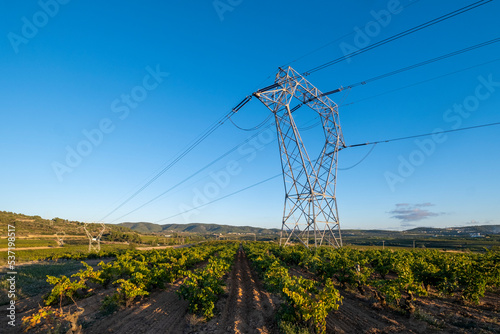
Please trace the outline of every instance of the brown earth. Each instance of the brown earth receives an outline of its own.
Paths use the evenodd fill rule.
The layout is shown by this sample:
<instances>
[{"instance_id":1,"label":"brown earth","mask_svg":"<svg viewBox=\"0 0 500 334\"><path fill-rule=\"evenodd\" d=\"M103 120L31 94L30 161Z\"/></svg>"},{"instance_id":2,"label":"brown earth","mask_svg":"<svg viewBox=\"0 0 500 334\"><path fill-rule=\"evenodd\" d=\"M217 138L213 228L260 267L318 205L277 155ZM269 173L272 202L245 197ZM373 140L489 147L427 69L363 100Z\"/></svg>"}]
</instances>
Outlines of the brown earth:
<instances>
[{"instance_id":1,"label":"brown earth","mask_svg":"<svg viewBox=\"0 0 500 334\"><path fill-rule=\"evenodd\" d=\"M14 249L4 248L0 248L0 252L11 250L13 251L28 250L32 250L49 249L56 249L61 248L63 247L49 246L41 246L39 247L17 247Z\"/></svg>"},{"instance_id":2,"label":"brown earth","mask_svg":"<svg viewBox=\"0 0 500 334\"><path fill-rule=\"evenodd\" d=\"M264 290L260 281L255 273L250 267L249 262L243 250L240 248L237 254L236 260L227 280L227 293L221 298L217 304L217 308L220 313L213 319L205 324L191 325L186 333L239 333L244 334L263 333L278 333L275 323L276 301L269 293Z\"/></svg>"},{"instance_id":3,"label":"brown earth","mask_svg":"<svg viewBox=\"0 0 500 334\"><path fill-rule=\"evenodd\" d=\"M411 314L405 314L400 311L381 306L379 301L375 296L374 289L370 288L363 295L358 291L341 289L340 293L343 298L342 304L337 311L331 311L327 318L327 333L350 333L354 334L363 333L467 333L500 333L500 291L487 292L478 305L470 303L464 303L456 297L439 296L436 291L430 291L428 296L417 297L414 303L416 310ZM316 279L312 273L299 267L294 266L289 269L290 274L310 279Z\"/></svg>"},{"instance_id":4,"label":"brown earth","mask_svg":"<svg viewBox=\"0 0 500 334\"><path fill-rule=\"evenodd\" d=\"M188 304L175 293L183 281L181 279L165 289L153 291L150 295L130 306L109 315L104 315L98 310L104 297L112 293L112 289L98 290L94 296L78 301L78 305L86 310L78 320L83 326L83 333L214 333L279 333L276 323L276 312L280 303L279 298L265 291L260 280L252 269L244 252L240 248L231 272L225 278L227 285L224 293L216 304L215 317L207 322L188 313ZM418 297L414 303L416 311L410 315L382 306L369 288L363 296L360 292L342 289L343 302L338 311L332 311L327 318L327 333L496 333L500 333L500 298L499 291L487 293L479 305L464 304L452 297L439 297L432 291L430 297ZM17 326L12 333L21 333L21 317L31 313L41 301L41 295L19 303L17 318ZM292 268L290 274L313 278L312 274L299 268Z\"/></svg>"},{"instance_id":5,"label":"brown earth","mask_svg":"<svg viewBox=\"0 0 500 334\"><path fill-rule=\"evenodd\" d=\"M35 234L30 234L26 235L22 235L18 236L16 234L16 239L28 239L32 238L39 239L39 238L44 239L52 239L56 237L56 235L54 234L41 235ZM64 238L78 238L87 239L86 235L64 235Z\"/></svg>"},{"instance_id":6,"label":"brown earth","mask_svg":"<svg viewBox=\"0 0 500 334\"><path fill-rule=\"evenodd\" d=\"M176 248L180 248L189 247L193 244L188 244L184 245L180 245L158 246L143 246L145 247L137 246L136 249L139 250L150 250L157 249ZM18 251L23 250L31 250L52 249L59 249L64 247L56 246L38 246L36 247L17 247L14 249L10 249L10 250ZM101 241L101 244L129 244L125 242L113 242ZM0 248L0 252L3 251L8 251L9 249L9 248Z\"/></svg>"},{"instance_id":7,"label":"brown earth","mask_svg":"<svg viewBox=\"0 0 500 334\"><path fill-rule=\"evenodd\" d=\"M364 296L357 292L341 291L341 294L344 298L343 303L337 311L331 312L327 318L327 333L334 333L470 333L500 333L500 323L498 317L500 309L500 297L496 294L488 293L479 305L465 305L452 298L443 298L435 296L425 297L418 297L415 302L416 310L413 314L405 314L382 307L374 297L368 293Z\"/></svg>"},{"instance_id":8,"label":"brown earth","mask_svg":"<svg viewBox=\"0 0 500 334\"><path fill-rule=\"evenodd\" d=\"M182 281L178 281L167 289L163 291L158 291L154 292L143 301L132 306L119 311L109 316L101 316L98 312L99 303L93 304L93 309L88 313L86 308L82 319L84 322L84 333L121 333L125 334L146 333L182 333L185 326L185 319L188 303L178 297L175 293ZM94 305L98 305L96 309Z\"/></svg>"}]
</instances>

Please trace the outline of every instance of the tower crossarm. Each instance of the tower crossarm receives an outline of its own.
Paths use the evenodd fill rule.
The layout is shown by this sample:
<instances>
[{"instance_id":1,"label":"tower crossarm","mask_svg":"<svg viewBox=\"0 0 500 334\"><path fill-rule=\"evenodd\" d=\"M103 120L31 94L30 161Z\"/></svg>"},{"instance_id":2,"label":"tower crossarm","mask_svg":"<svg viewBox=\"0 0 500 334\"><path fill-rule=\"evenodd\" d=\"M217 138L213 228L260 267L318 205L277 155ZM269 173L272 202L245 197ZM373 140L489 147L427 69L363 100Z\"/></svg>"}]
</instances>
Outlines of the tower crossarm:
<instances>
[{"instance_id":1,"label":"tower crossarm","mask_svg":"<svg viewBox=\"0 0 500 334\"><path fill-rule=\"evenodd\" d=\"M301 75L290 67L285 69L279 69L274 84L258 91L253 94L274 114L278 138L285 191L285 203L282 226L282 243L286 244L296 239L308 247L313 237L315 247L326 242L335 246L342 246L335 191L338 151L345 146L339 120L338 105L326 96ZM302 139L292 114L302 105L306 105L320 116L325 141L317 160L311 160ZM290 107L293 102L297 103L294 108Z\"/></svg>"}]
</instances>

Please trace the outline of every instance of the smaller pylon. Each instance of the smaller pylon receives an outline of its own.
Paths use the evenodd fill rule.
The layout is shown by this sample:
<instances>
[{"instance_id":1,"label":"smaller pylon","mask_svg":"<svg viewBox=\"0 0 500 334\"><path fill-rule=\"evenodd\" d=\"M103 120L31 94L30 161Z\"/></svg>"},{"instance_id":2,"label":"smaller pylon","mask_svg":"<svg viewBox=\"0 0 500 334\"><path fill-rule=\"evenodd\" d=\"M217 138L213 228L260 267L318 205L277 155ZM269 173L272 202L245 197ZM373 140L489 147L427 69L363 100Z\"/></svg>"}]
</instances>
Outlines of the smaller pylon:
<instances>
[{"instance_id":1,"label":"smaller pylon","mask_svg":"<svg viewBox=\"0 0 500 334\"><path fill-rule=\"evenodd\" d=\"M64 239L66 235L64 231L58 231L60 232L56 232L56 241L59 247L62 247L64 244Z\"/></svg>"},{"instance_id":2,"label":"smaller pylon","mask_svg":"<svg viewBox=\"0 0 500 334\"><path fill-rule=\"evenodd\" d=\"M107 229L104 223L98 223L102 226L101 227L100 231L89 231L88 227L90 223L84 223L83 227L86 233L89 240L89 253L93 251L100 252L100 241L103 234L106 230Z\"/></svg>"}]
</instances>

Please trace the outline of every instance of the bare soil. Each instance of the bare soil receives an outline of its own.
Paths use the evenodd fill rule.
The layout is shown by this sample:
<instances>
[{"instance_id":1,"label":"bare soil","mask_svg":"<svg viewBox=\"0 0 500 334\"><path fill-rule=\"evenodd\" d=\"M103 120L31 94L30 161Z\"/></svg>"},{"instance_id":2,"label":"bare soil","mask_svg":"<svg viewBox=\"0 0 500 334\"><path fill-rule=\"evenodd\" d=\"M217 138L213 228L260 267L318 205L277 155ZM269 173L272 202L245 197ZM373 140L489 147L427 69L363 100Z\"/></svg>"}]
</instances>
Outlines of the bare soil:
<instances>
[{"instance_id":1,"label":"bare soil","mask_svg":"<svg viewBox=\"0 0 500 334\"><path fill-rule=\"evenodd\" d=\"M350 333L354 334L365 333L500 333L500 291L488 292L478 305L470 303L464 303L455 297L439 296L436 291L430 291L429 296L417 297L413 303L416 308L415 312L408 314L394 308L383 307L375 296L374 289L365 289L365 295L357 291L341 289L340 293L343 298L342 304L338 310L330 313L327 318L327 333ZM314 275L306 270L295 266L290 269L290 274L310 279L315 279Z\"/></svg>"},{"instance_id":2,"label":"bare soil","mask_svg":"<svg viewBox=\"0 0 500 334\"><path fill-rule=\"evenodd\" d=\"M369 290L363 295L357 291L340 290L341 294L344 298L339 310L331 312L327 318L327 333L334 333L472 333L500 333L500 297L498 293L487 293L479 305L471 304L464 304L455 298L438 296L432 292L427 297L417 297L414 303L416 310L412 313L405 313L400 310L381 306L379 302Z\"/></svg>"},{"instance_id":3,"label":"bare soil","mask_svg":"<svg viewBox=\"0 0 500 334\"><path fill-rule=\"evenodd\" d=\"M50 249L56 249L61 248L63 247L53 246L41 246L39 247L19 247L15 248L16 251L27 250L33 250ZM0 248L0 252L8 251L10 249L8 248Z\"/></svg>"},{"instance_id":4,"label":"bare soil","mask_svg":"<svg viewBox=\"0 0 500 334\"><path fill-rule=\"evenodd\" d=\"M182 282L182 279L164 289L153 291L150 295L128 307L109 315L102 314L99 308L104 297L112 293L112 289L104 290L97 290L95 295L78 301L78 305L86 309L78 322L83 325L83 333L175 333L279 333L276 322L276 313L280 303L279 298L265 291L260 280L250 266L244 251L240 249L231 272L224 278L226 282L226 291L216 304L216 316L208 322L188 313L188 304L175 293ZM433 292L427 297L418 297L414 303L416 310L412 315L382 306L369 288L364 295L356 291L340 290L344 302L337 311L332 311L327 318L327 333L500 333L500 295L498 291L486 294L479 305L465 304L451 297L438 296ZM5 333L22 333L21 318L35 311L41 302L42 295L18 302L17 327ZM290 273L310 278L315 278L309 272L293 267ZM1 324L0 332L4 332L5 326ZM29 331L29 333L46 332L46 331Z\"/></svg>"},{"instance_id":5,"label":"bare soil","mask_svg":"<svg viewBox=\"0 0 500 334\"><path fill-rule=\"evenodd\" d=\"M185 333L239 333L244 334L263 333L278 333L275 322L275 315L277 307L277 302L269 293L264 290L261 283L256 274L250 267L249 262L241 247L237 254L236 260L227 280L227 293L221 298L217 304L217 308L220 313L216 317L205 324L191 325Z\"/></svg>"}]
</instances>

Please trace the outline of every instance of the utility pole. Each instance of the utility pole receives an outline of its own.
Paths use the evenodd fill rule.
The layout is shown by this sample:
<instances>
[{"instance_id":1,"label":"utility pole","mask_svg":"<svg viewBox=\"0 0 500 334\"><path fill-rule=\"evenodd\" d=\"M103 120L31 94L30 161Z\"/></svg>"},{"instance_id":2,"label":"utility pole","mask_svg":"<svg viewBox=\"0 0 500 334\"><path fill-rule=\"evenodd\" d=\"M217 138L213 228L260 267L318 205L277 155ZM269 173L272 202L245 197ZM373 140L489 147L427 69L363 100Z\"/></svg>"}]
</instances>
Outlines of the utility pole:
<instances>
[{"instance_id":1,"label":"utility pole","mask_svg":"<svg viewBox=\"0 0 500 334\"><path fill-rule=\"evenodd\" d=\"M64 241L65 233L64 231L59 231L61 232L56 232L56 241L59 247L62 247L64 245Z\"/></svg>"},{"instance_id":2,"label":"utility pole","mask_svg":"<svg viewBox=\"0 0 500 334\"><path fill-rule=\"evenodd\" d=\"M280 241L280 245L287 245L297 240L309 249L310 240L314 240L314 248L326 244L341 248L342 244L336 197L337 158L339 152L345 145L339 121L338 106L291 67L284 69L280 68L276 76L274 84L259 90L253 93L274 115L278 137L283 177L285 188L285 200ZM317 159L311 160L302 139L294 119L293 115L301 106L307 106L319 115L325 140Z\"/></svg>"},{"instance_id":3,"label":"utility pole","mask_svg":"<svg viewBox=\"0 0 500 334\"><path fill-rule=\"evenodd\" d=\"M90 223L84 223L83 227L86 233L89 240L89 253L93 251L99 252L100 250L100 241L103 234L107 228L104 224L105 223L100 223L101 227L101 231L89 231L88 227Z\"/></svg>"}]
</instances>

